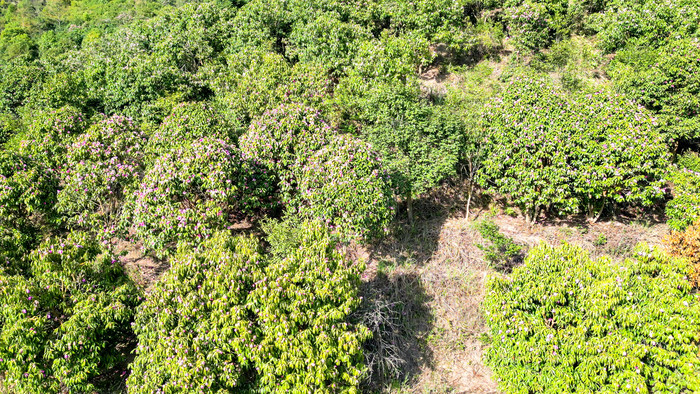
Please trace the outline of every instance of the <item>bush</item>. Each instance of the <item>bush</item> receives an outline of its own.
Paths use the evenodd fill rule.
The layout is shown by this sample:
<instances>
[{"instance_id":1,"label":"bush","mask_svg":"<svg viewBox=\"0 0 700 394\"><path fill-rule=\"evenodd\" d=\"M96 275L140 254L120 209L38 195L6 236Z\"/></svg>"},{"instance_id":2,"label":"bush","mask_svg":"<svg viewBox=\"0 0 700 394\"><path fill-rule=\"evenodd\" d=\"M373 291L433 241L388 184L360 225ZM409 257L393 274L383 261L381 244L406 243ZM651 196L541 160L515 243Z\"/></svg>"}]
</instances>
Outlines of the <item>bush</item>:
<instances>
[{"instance_id":1,"label":"bush","mask_svg":"<svg viewBox=\"0 0 700 394\"><path fill-rule=\"evenodd\" d=\"M104 230L108 231L107 236L118 217L124 195L130 186L141 178L143 171L142 156L146 139L142 132L130 119L115 115L93 125L72 144L68 148L66 156L66 167L62 171L62 188L58 195L57 210L68 216L68 223L73 226L98 232Z\"/></svg>"},{"instance_id":2,"label":"bush","mask_svg":"<svg viewBox=\"0 0 700 394\"><path fill-rule=\"evenodd\" d=\"M42 164L56 176L63 167L67 148L74 138L85 130L88 125L84 115L73 107L66 106L56 110L46 111L38 113L30 125L27 133L23 135L19 145L19 152L24 155Z\"/></svg>"},{"instance_id":3,"label":"bush","mask_svg":"<svg viewBox=\"0 0 700 394\"><path fill-rule=\"evenodd\" d=\"M548 45L551 40L550 33L550 21L548 17L546 7L538 2L525 1L521 4L513 7L507 8L505 14L510 38L511 38L516 49L528 51L531 50L538 50Z\"/></svg>"},{"instance_id":4,"label":"bush","mask_svg":"<svg viewBox=\"0 0 700 394\"><path fill-rule=\"evenodd\" d=\"M147 147L147 152L154 158L170 150L198 139L206 137L228 141L235 143L237 139L236 132L223 118L221 113L207 103L192 102L192 103L179 103L164 120L150 138Z\"/></svg>"},{"instance_id":5,"label":"bush","mask_svg":"<svg viewBox=\"0 0 700 394\"><path fill-rule=\"evenodd\" d=\"M278 177L283 203L289 203L297 187L295 179L300 170L314 153L328 143L329 137L336 133L322 117L317 110L298 104L283 104L273 110L268 111L253 122L247 132L241 137L240 148L244 158L261 164Z\"/></svg>"},{"instance_id":6,"label":"bush","mask_svg":"<svg viewBox=\"0 0 700 394\"><path fill-rule=\"evenodd\" d=\"M567 95L556 89L546 80L529 77L516 77L501 96L493 99L484 112L482 126L489 132L486 144L487 155L479 174L479 182L489 192L508 197L512 203L520 208L530 223L534 223L542 209L547 208L554 213L563 214L584 211L591 217L599 217L609 202L649 206L664 196L662 175L667 165L669 157L662 138L654 126L654 118L625 98L603 92L585 95Z\"/></svg>"},{"instance_id":7,"label":"bush","mask_svg":"<svg viewBox=\"0 0 700 394\"><path fill-rule=\"evenodd\" d=\"M364 263L350 261L320 223L305 223L297 241L298 247L282 259L274 259L265 268L263 276L250 296L251 306L257 313L260 332L259 348L254 355L255 365L260 374L260 385L265 392L279 393L292 392L357 393L364 368L361 344L370 336L367 327L349 324L350 315L360 306L361 299L358 294L361 273L365 270Z\"/></svg>"},{"instance_id":8,"label":"bush","mask_svg":"<svg viewBox=\"0 0 700 394\"><path fill-rule=\"evenodd\" d=\"M190 392L218 392L244 390L254 385L254 369L252 353L256 351L259 338L254 314L247 305L249 294L255 287L256 280L260 280L263 260L257 240L247 237L234 238L219 232L194 251L182 250L170 260L171 267L155 285L146 302L139 308L134 327L138 340L135 359L131 366L132 371L127 382L129 393L152 393L184 390Z\"/></svg>"},{"instance_id":9,"label":"bush","mask_svg":"<svg viewBox=\"0 0 700 394\"><path fill-rule=\"evenodd\" d=\"M351 264L321 224L304 223L293 237L270 236L271 248L286 254L263 259L253 238L233 238L223 233L217 234L192 251L181 249L172 260L172 267L157 283L149 299L140 309L135 324L139 345L128 384L130 393L148 393L180 389L202 392L250 391L275 393L294 392L356 393L363 370L361 344L367 337L367 328L348 324L349 316L359 305L358 289L364 264ZM292 249L274 246L275 241L282 240L294 245Z\"/></svg>"},{"instance_id":10,"label":"bush","mask_svg":"<svg viewBox=\"0 0 700 394\"><path fill-rule=\"evenodd\" d=\"M696 287L700 287L700 222L696 222L690 225L683 231L673 231L664 241L670 252L674 256L686 258L691 265L689 273L691 280Z\"/></svg>"},{"instance_id":11,"label":"bush","mask_svg":"<svg viewBox=\"0 0 700 394\"><path fill-rule=\"evenodd\" d=\"M491 344L485 356L503 390L512 393L535 392L691 392L700 390L700 359L697 354L700 341L700 305L687 278L688 263L683 260L672 258L643 244L637 247L634 257L617 262L606 257L593 261L582 248L565 244L559 247L541 245L530 252L523 266L514 270L511 278L497 277L489 281L485 301L486 316Z\"/></svg>"},{"instance_id":12,"label":"bush","mask_svg":"<svg viewBox=\"0 0 700 394\"><path fill-rule=\"evenodd\" d=\"M130 195L122 216L123 225L132 226L136 237L144 242L144 246L162 256L167 255L176 243L197 244L215 232L226 228L245 215L249 215L274 206L273 194L274 184L265 172L241 157L236 148L224 141L211 138L203 138L161 155L146 172L140 187Z\"/></svg>"},{"instance_id":13,"label":"bush","mask_svg":"<svg viewBox=\"0 0 700 394\"><path fill-rule=\"evenodd\" d=\"M673 199L666 204L665 212L667 217L667 223L672 230L681 231L694 222L700 217L700 173L690 169L674 167L669 172L668 176L672 186L672 191Z\"/></svg>"},{"instance_id":14,"label":"bush","mask_svg":"<svg viewBox=\"0 0 700 394\"><path fill-rule=\"evenodd\" d=\"M678 148L686 145L700 142L700 117L698 109L700 105L700 73L696 70L700 69L700 39L687 39L671 40L658 50L632 48L620 52L612 63L608 71L617 89L633 97L650 110L654 112L659 119L659 125L673 151L678 153Z\"/></svg>"},{"instance_id":15,"label":"bush","mask_svg":"<svg viewBox=\"0 0 700 394\"><path fill-rule=\"evenodd\" d=\"M0 151L0 225L18 228L35 227L52 222L54 218L54 206L56 202L56 191L58 187L58 182L52 175L50 170L35 161L9 151Z\"/></svg>"},{"instance_id":16,"label":"bush","mask_svg":"<svg viewBox=\"0 0 700 394\"><path fill-rule=\"evenodd\" d=\"M488 245L479 244L476 246L484 252L484 256L487 262L497 269L503 269L511 267L522 259L524 250L523 246L517 243L511 238L500 233L498 225L491 221L487 220L483 220L475 224L475 227L480 234L482 238L491 244Z\"/></svg>"},{"instance_id":17,"label":"bush","mask_svg":"<svg viewBox=\"0 0 700 394\"><path fill-rule=\"evenodd\" d=\"M301 218L318 219L327 223L345 237L365 240L381 236L386 233L394 214L393 197L389 176L383 168L377 153L367 143L345 136L334 137L328 145L312 156L300 171L298 191L287 211L287 216L297 216Z\"/></svg>"},{"instance_id":18,"label":"bush","mask_svg":"<svg viewBox=\"0 0 700 394\"><path fill-rule=\"evenodd\" d=\"M65 239L50 239L32 254L29 270L21 275L10 275L0 270L0 302L3 306L0 316L0 370L4 375L3 386L17 392L37 393L90 392L96 390L95 379L126 360L126 350L132 341L131 324L140 295L114 257L104 252L94 240L81 233L72 233Z\"/></svg>"}]
</instances>

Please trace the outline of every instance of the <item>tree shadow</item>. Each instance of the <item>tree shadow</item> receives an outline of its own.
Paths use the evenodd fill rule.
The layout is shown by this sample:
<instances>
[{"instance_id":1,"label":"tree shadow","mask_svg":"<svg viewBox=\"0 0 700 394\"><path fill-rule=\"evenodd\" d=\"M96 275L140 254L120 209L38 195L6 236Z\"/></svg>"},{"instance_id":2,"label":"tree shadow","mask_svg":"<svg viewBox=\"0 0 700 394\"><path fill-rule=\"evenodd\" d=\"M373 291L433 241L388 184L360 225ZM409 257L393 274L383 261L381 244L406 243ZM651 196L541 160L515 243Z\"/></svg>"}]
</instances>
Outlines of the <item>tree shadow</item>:
<instances>
[{"instance_id":1,"label":"tree shadow","mask_svg":"<svg viewBox=\"0 0 700 394\"><path fill-rule=\"evenodd\" d=\"M364 392L378 392L395 382L411 382L420 372L423 367L433 367L433 355L427 343L428 334L433 330L434 316L428 304L430 299L418 273L407 273L389 276L382 272L378 272L373 279L362 284L361 291L363 298L362 306L355 314L356 321L368 327L373 335L364 345L364 350L367 373L363 386Z\"/></svg>"}]
</instances>

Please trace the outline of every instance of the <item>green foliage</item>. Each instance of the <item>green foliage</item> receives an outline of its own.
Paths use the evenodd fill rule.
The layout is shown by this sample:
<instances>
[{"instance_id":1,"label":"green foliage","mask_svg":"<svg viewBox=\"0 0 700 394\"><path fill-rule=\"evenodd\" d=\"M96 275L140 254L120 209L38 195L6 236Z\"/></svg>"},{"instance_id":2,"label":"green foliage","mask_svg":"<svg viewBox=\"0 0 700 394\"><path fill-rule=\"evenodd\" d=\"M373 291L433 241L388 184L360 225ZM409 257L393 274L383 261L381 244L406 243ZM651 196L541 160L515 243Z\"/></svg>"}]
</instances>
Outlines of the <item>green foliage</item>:
<instances>
[{"instance_id":1,"label":"green foliage","mask_svg":"<svg viewBox=\"0 0 700 394\"><path fill-rule=\"evenodd\" d=\"M33 117L33 121L29 126L26 134L20 135L19 152L24 155L47 167L47 171L57 174L65 164L65 157L68 147L76 136L83 132L88 125L83 114L73 107L67 106L55 110L41 111Z\"/></svg>"},{"instance_id":2,"label":"green foliage","mask_svg":"<svg viewBox=\"0 0 700 394\"><path fill-rule=\"evenodd\" d=\"M465 132L463 125L460 119L440 106L429 104L419 99L412 90L400 87L392 88L384 84L382 87L372 91L370 96L363 102L363 116L369 124L361 130L363 136L380 153L391 176L393 185L399 193L407 197L417 197L443 180L456 174L457 166Z\"/></svg>"},{"instance_id":3,"label":"green foliage","mask_svg":"<svg viewBox=\"0 0 700 394\"><path fill-rule=\"evenodd\" d=\"M239 52L235 52L227 57L227 68L217 73L214 88L217 93L217 99L226 110L230 120L235 123L245 124L284 103L301 103L320 109L330 92L331 83L325 66L320 63L298 63L292 66L283 56L276 53L258 49L245 48Z\"/></svg>"},{"instance_id":4,"label":"green foliage","mask_svg":"<svg viewBox=\"0 0 700 394\"><path fill-rule=\"evenodd\" d=\"M521 4L506 9L505 15L510 36L516 49L521 50L537 50L548 45L551 39L550 34L550 21L548 17L546 7L538 2L525 1Z\"/></svg>"},{"instance_id":5,"label":"green foliage","mask_svg":"<svg viewBox=\"0 0 700 394\"><path fill-rule=\"evenodd\" d=\"M492 277L487 286L485 307L491 345L485 357L504 391L510 393L543 392L604 392L608 393L689 392L700 390L700 360L697 353L700 340L700 305L687 278L689 266L686 261L669 257L662 252L642 244L638 246L633 257L620 262L606 257L593 261L580 247L568 245L557 247L542 245L530 251L523 267L516 268L511 278Z\"/></svg>"},{"instance_id":6,"label":"green foliage","mask_svg":"<svg viewBox=\"0 0 700 394\"><path fill-rule=\"evenodd\" d=\"M483 220L476 223L475 227L483 239L488 241L489 245L477 244L478 248L484 251L484 257L491 266L497 269L502 269L507 268L522 259L524 246L516 243L513 239L502 234L497 224L489 220Z\"/></svg>"},{"instance_id":7,"label":"green foliage","mask_svg":"<svg viewBox=\"0 0 700 394\"><path fill-rule=\"evenodd\" d=\"M58 187L58 183L52 175L50 170L35 161L9 151L0 151L0 225L18 229L25 232L44 221L50 221L53 217L53 210L56 200L56 191Z\"/></svg>"},{"instance_id":8,"label":"green foliage","mask_svg":"<svg viewBox=\"0 0 700 394\"><path fill-rule=\"evenodd\" d=\"M219 232L194 251L182 249L170 261L171 267L156 284L145 303L139 308L134 327L138 340L137 355L131 367L132 372L127 382L129 393L147 393L176 391L205 392L243 391L254 384L253 354L258 351L259 333L256 326L255 314L248 305L248 298L261 276L263 262L258 243L254 238L244 237L235 238Z\"/></svg>"},{"instance_id":9,"label":"green foliage","mask_svg":"<svg viewBox=\"0 0 700 394\"><path fill-rule=\"evenodd\" d=\"M509 197L512 203L521 209L530 222L534 222L543 207L562 214L585 210L591 216L603 209L608 201L649 206L664 195L662 175L669 158L661 137L654 127L654 119L623 97L602 93L567 96L544 80L527 77L516 77L503 94L492 101L484 114L482 126L488 128L487 149L488 154L480 173L480 182L489 192Z\"/></svg>"},{"instance_id":10,"label":"green foliage","mask_svg":"<svg viewBox=\"0 0 700 394\"><path fill-rule=\"evenodd\" d=\"M282 201L285 205L290 202L297 187L296 176L315 152L328 143L329 138L336 132L322 117L318 110L298 104L283 104L278 107L265 113L261 117L255 119L247 131L240 139L240 147L243 157L267 168L269 172L279 178L279 185L282 195Z\"/></svg>"},{"instance_id":11,"label":"green foliage","mask_svg":"<svg viewBox=\"0 0 700 394\"><path fill-rule=\"evenodd\" d=\"M361 344L370 336L367 327L349 324L349 317L361 302L358 292L361 274L365 268L363 263L350 261L322 225L315 223L305 223L299 235L298 247L282 259L274 259L265 268L263 276L250 296L252 308L256 311L260 333L259 349L252 355L260 375L260 385L264 391L275 393L310 391L328 393L359 393L358 387L364 370Z\"/></svg>"},{"instance_id":12,"label":"green foliage","mask_svg":"<svg viewBox=\"0 0 700 394\"><path fill-rule=\"evenodd\" d=\"M671 40L658 51L631 48L620 53L610 67L610 74L618 89L635 98L658 116L662 130L674 148L680 143L697 143L700 139L700 39L689 39Z\"/></svg>"},{"instance_id":13,"label":"green foliage","mask_svg":"<svg viewBox=\"0 0 700 394\"><path fill-rule=\"evenodd\" d=\"M274 183L265 171L241 156L235 147L222 140L202 138L161 155L146 172L140 186L130 195L122 216L124 225L132 228L136 238L142 240L146 248L161 256L167 255L176 243L196 245L218 230L226 229L240 218L274 206L273 195Z\"/></svg>"},{"instance_id":14,"label":"green foliage","mask_svg":"<svg viewBox=\"0 0 700 394\"><path fill-rule=\"evenodd\" d=\"M57 210L67 217L68 223L72 226L99 233L105 231L104 235L111 239L125 193L143 174L142 154L146 139L142 132L130 119L119 116L111 116L93 125L84 133L80 135L74 143L69 146L66 155L66 165L61 174L62 188L58 194Z\"/></svg>"},{"instance_id":15,"label":"green foliage","mask_svg":"<svg viewBox=\"0 0 700 394\"><path fill-rule=\"evenodd\" d=\"M291 237L270 235L271 249L279 251L284 250L275 245L276 240L284 239L294 247L271 258L264 258L255 239L243 237L235 238L220 232L194 250L181 249L172 261L172 267L156 285L149 299L139 310L135 328L139 341L134 369L128 381L129 393L147 393L180 389L209 392L254 390L273 393L313 391L331 393L345 392L357 393L360 377L363 370L361 344L369 336L366 327L348 324L349 316L359 305L358 289L363 265L350 263L323 227L317 223L306 223Z\"/></svg>"},{"instance_id":16,"label":"green foliage","mask_svg":"<svg viewBox=\"0 0 700 394\"><path fill-rule=\"evenodd\" d=\"M680 232L700 218L700 172L685 168L673 167L668 174L668 178L672 185L672 191L673 199L666 204L665 212L667 217L667 222L670 228Z\"/></svg>"},{"instance_id":17,"label":"green foliage","mask_svg":"<svg viewBox=\"0 0 700 394\"><path fill-rule=\"evenodd\" d=\"M208 103L179 103L163 121L158 128L149 139L146 149L148 154L153 156L150 161L169 150L204 137L234 142L238 137L235 129L227 123L222 114Z\"/></svg>"},{"instance_id":18,"label":"green foliage","mask_svg":"<svg viewBox=\"0 0 700 394\"><path fill-rule=\"evenodd\" d=\"M95 390L95 379L125 360L124 347L129 345L132 335L130 325L135 313L135 307L139 302L139 294L114 257L104 252L94 240L81 233L73 233L64 239L50 239L31 255L30 269L22 275L10 275L0 270L0 302L3 306L0 316L0 370L4 375L3 385L21 393L57 393L65 391L88 392Z\"/></svg>"},{"instance_id":19,"label":"green foliage","mask_svg":"<svg viewBox=\"0 0 700 394\"><path fill-rule=\"evenodd\" d=\"M394 216L393 197L389 176L383 168L377 153L365 142L346 136L339 136L334 138L324 147L308 159L300 172L298 183L298 190L287 210L287 216L297 216L301 218L316 219L326 222L342 236L352 239L366 239L376 238L387 233L389 225Z\"/></svg>"},{"instance_id":20,"label":"green foliage","mask_svg":"<svg viewBox=\"0 0 700 394\"><path fill-rule=\"evenodd\" d=\"M659 1L643 0L638 1L620 0L611 0L603 12L592 17L591 26L596 30L601 41L601 45L608 53L625 46L652 47L661 47L669 37L677 38L697 37L700 32L700 15L697 11L698 7L696 0L663 0Z\"/></svg>"}]
</instances>

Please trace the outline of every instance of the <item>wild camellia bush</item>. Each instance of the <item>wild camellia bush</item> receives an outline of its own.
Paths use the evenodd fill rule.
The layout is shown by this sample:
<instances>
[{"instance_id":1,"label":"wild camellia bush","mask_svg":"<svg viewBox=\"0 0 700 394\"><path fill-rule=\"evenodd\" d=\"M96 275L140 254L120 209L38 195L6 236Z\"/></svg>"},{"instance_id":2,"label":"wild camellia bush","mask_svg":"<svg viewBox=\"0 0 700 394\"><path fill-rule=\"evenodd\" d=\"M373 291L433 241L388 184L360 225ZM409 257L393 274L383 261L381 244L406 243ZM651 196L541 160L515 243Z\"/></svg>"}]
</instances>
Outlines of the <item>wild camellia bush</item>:
<instances>
[{"instance_id":1,"label":"wild camellia bush","mask_svg":"<svg viewBox=\"0 0 700 394\"><path fill-rule=\"evenodd\" d=\"M680 168L672 166L668 177L673 186L672 191L673 199L666 204L665 212L667 216L667 223L672 230L681 231L696 221L700 216L700 173L688 168Z\"/></svg>"},{"instance_id":2,"label":"wild camellia bush","mask_svg":"<svg viewBox=\"0 0 700 394\"><path fill-rule=\"evenodd\" d=\"M361 344L369 335L366 327L349 324L349 316L360 304L358 291L363 264L353 263L342 253L323 224L305 223L300 225L292 238L273 236L268 239L273 243L282 240L292 248L270 245L273 250L285 250L287 254L262 257L257 240L246 237L233 238L225 233L218 233L194 250L181 249L171 261L173 266L156 285L148 300L139 310L135 325L139 343L132 373L127 383L130 393L145 393L179 391L210 393L249 390L268 393L310 392L329 393L356 393L364 370Z\"/></svg>"},{"instance_id":3,"label":"wild camellia bush","mask_svg":"<svg viewBox=\"0 0 700 394\"><path fill-rule=\"evenodd\" d=\"M97 231L107 230L107 235L111 233L119 212L125 192L132 184L140 179L143 173L142 156L146 138L140 129L128 118L117 115L104 119L90 127L86 132L80 135L74 143L69 146L66 156L66 166L62 171L63 186L58 195L57 210L67 216L69 225Z\"/></svg>"},{"instance_id":4,"label":"wild camellia bush","mask_svg":"<svg viewBox=\"0 0 700 394\"><path fill-rule=\"evenodd\" d=\"M148 154L155 157L177 146L191 142L200 138L208 137L235 142L236 134L223 117L210 103L202 102L180 103L174 108L169 116L165 118L158 128L149 139L147 147Z\"/></svg>"},{"instance_id":5,"label":"wild camellia bush","mask_svg":"<svg viewBox=\"0 0 700 394\"><path fill-rule=\"evenodd\" d=\"M240 138L240 148L244 158L263 165L278 177L284 203L288 203L296 187L295 175L311 156L328 142L329 137L336 133L315 109L298 104L283 104L278 107L266 112L252 123L247 132Z\"/></svg>"},{"instance_id":6,"label":"wild camellia bush","mask_svg":"<svg viewBox=\"0 0 700 394\"><path fill-rule=\"evenodd\" d=\"M254 314L247 306L249 294L261 278L262 258L258 241L249 237L234 238L224 233L218 233L194 251L182 250L170 260L171 267L157 283L144 304L140 307L134 326L138 339L137 355L131 366L132 372L127 382L129 393L148 393L177 391L211 393L250 389L254 384L255 369L251 358L256 349L259 338Z\"/></svg>"},{"instance_id":7,"label":"wild camellia bush","mask_svg":"<svg viewBox=\"0 0 700 394\"><path fill-rule=\"evenodd\" d=\"M593 261L582 248L569 245L551 247L543 244L531 251L522 267L516 268L510 278L496 277L488 282L485 306L490 346L485 356L487 364L491 366L502 390L509 393L548 392L604 392L609 393L694 392L700 389L700 359L697 352L700 341L700 304L687 278L688 264L685 260L669 257L661 251L642 244L635 249L634 256L623 261L614 261L607 256Z\"/></svg>"},{"instance_id":8,"label":"wild camellia bush","mask_svg":"<svg viewBox=\"0 0 700 394\"><path fill-rule=\"evenodd\" d=\"M282 258L272 258L264 269L263 276L256 284L255 290L250 294L251 308L256 313L260 332L257 352L253 354L256 369L259 373L260 386L264 392L278 393L299 392L348 393L359 393L358 387L364 371L364 361L361 345L370 335L366 327L349 324L350 316L362 302L359 296L360 275L364 270L364 263L350 261L324 225L318 222L305 222L296 234L296 248L288 248L292 251ZM271 249L278 250L284 249L272 244ZM285 239L272 236L267 240Z\"/></svg>"},{"instance_id":9,"label":"wild camellia bush","mask_svg":"<svg viewBox=\"0 0 700 394\"><path fill-rule=\"evenodd\" d=\"M259 169L241 157L236 147L229 145L226 141L210 138L203 138L173 150L159 157L147 171L140 185L130 197L122 217L122 226L131 226L137 238L144 242L144 246L162 256L167 255L177 242L196 244L219 230L225 229L242 217L274 206L272 198L274 183L266 174L264 169Z\"/></svg>"},{"instance_id":10,"label":"wild camellia bush","mask_svg":"<svg viewBox=\"0 0 700 394\"><path fill-rule=\"evenodd\" d=\"M132 341L131 325L140 296L136 288L124 273L116 258L103 251L95 241L83 233L73 233L64 239L49 239L31 254L29 270L20 275L11 275L0 269L0 371L4 376L3 386L14 392L29 393L90 392L96 390L95 379L124 361L126 356L124 348Z\"/></svg>"},{"instance_id":11,"label":"wild camellia bush","mask_svg":"<svg viewBox=\"0 0 700 394\"><path fill-rule=\"evenodd\" d=\"M389 176L383 168L378 153L374 151L368 143L346 136L340 136L334 138L329 144L311 157L301 170L299 177L298 191L288 209L287 215L313 219L319 219L328 223L344 236L356 239L369 239L385 234L394 214L393 193Z\"/></svg>"},{"instance_id":12,"label":"wild camellia bush","mask_svg":"<svg viewBox=\"0 0 700 394\"><path fill-rule=\"evenodd\" d=\"M22 136L20 143L20 153L42 164L52 172L57 173L63 166L67 147L77 135L83 132L88 125L84 115L74 107L66 106L57 110L40 112L35 117L26 134Z\"/></svg>"},{"instance_id":13,"label":"wild camellia bush","mask_svg":"<svg viewBox=\"0 0 700 394\"><path fill-rule=\"evenodd\" d=\"M534 222L542 209L547 208L556 213L562 214L584 211L591 217L598 217L610 202L650 206L665 195L663 174L669 159L665 142L654 126L654 119L646 112L622 97L603 92L577 96L568 96L545 80L529 77L516 77L507 89L487 106L482 120L488 137L485 141L487 154L479 173L480 184L489 192L508 197L513 204L519 207L530 223Z\"/></svg>"}]
</instances>

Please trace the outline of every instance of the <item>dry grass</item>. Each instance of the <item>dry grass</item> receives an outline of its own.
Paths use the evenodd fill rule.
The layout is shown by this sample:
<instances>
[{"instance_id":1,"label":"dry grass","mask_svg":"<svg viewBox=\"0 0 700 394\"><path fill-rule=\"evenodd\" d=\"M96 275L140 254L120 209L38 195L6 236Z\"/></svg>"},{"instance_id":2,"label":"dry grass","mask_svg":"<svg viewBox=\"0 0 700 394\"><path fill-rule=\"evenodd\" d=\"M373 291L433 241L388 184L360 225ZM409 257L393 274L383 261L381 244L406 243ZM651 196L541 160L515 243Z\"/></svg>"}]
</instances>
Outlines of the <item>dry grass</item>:
<instances>
[{"instance_id":1,"label":"dry grass","mask_svg":"<svg viewBox=\"0 0 700 394\"><path fill-rule=\"evenodd\" d=\"M484 242L464 217L461 187L452 185L416 203L417 219L413 229L404 222L392 237L363 253L368 260L368 269L364 278L366 304L378 304L393 323L386 339L402 351L392 353L393 363L401 366L401 372L381 380L377 371L368 391L400 393L498 393L497 385L491 380L491 372L480 359L485 347L479 339L486 329L480 305L483 299L486 280L493 271L483 259L483 252L474 245ZM482 206L474 211L472 221L488 217L500 226L502 233L529 247L545 242L552 244L564 242L580 245L595 255L607 254L623 258L640 240L659 246L668 230L665 224L635 222L631 220L612 221L590 224L584 219L549 221L528 228L523 218L507 216L496 208L486 209L487 200L481 199Z\"/></svg>"}]
</instances>

